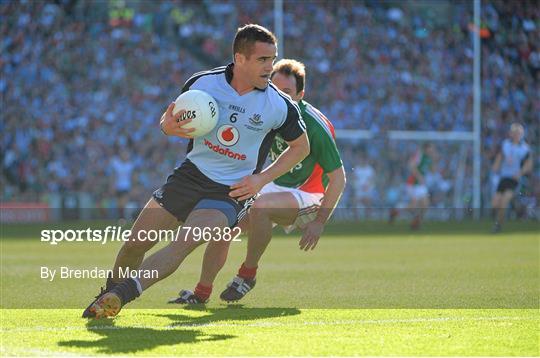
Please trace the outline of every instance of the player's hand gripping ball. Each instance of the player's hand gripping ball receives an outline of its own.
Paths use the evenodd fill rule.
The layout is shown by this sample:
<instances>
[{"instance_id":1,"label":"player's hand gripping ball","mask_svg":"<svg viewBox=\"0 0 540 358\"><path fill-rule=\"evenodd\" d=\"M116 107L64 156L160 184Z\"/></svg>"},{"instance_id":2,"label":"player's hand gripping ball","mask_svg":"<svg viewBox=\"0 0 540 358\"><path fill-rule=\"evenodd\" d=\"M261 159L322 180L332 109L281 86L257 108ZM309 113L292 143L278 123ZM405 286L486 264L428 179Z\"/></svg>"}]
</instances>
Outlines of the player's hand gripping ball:
<instances>
[{"instance_id":1,"label":"player's hand gripping ball","mask_svg":"<svg viewBox=\"0 0 540 358\"><path fill-rule=\"evenodd\" d=\"M180 110L185 110L185 113L180 117L179 121L190 119L191 121L182 127L187 129L194 128L195 130L188 135L195 137L203 136L213 130L217 123L219 115L219 111L217 103L213 97L204 91L198 90L189 90L180 95L175 101L175 105L173 110L173 114L177 114Z\"/></svg>"}]
</instances>

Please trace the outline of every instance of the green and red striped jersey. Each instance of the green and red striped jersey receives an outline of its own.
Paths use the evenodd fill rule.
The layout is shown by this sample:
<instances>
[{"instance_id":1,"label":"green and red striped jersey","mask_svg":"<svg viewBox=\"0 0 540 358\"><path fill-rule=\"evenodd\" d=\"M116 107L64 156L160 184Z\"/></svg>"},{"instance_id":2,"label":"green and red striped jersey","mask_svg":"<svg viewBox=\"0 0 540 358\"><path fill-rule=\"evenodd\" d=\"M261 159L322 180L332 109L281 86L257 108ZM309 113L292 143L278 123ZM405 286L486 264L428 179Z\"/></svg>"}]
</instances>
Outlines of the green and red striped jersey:
<instances>
[{"instance_id":1,"label":"green and red striped jersey","mask_svg":"<svg viewBox=\"0 0 540 358\"><path fill-rule=\"evenodd\" d=\"M274 183L281 186L295 188L311 193L324 193L328 183L328 178L326 174L335 170L343 166L341 158L335 142L335 131L333 125L321 112L306 101L301 100L298 104L300 108L302 116L307 128L307 133L310 144L310 154L287 173L276 179ZM277 135L270 150L270 157L273 162L288 146L281 136Z\"/></svg>"}]
</instances>

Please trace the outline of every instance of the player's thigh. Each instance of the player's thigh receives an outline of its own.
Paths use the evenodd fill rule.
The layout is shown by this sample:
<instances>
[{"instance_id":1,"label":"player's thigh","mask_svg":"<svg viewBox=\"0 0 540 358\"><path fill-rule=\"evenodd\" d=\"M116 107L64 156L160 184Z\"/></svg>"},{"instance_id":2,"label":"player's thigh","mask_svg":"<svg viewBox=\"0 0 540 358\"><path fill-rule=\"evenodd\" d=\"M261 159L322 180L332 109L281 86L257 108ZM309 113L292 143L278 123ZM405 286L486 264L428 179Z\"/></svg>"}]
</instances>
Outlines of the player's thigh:
<instances>
[{"instance_id":1,"label":"player's thigh","mask_svg":"<svg viewBox=\"0 0 540 358\"><path fill-rule=\"evenodd\" d=\"M293 193L287 192L280 192L276 193L270 193L264 194L257 198L250 210L249 220L252 221L249 225L256 225L257 218L260 216L270 217L272 221L280 225L292 225L297 218L299 207L298 202Z\"/></svg>"},{"instance_id":2,"label":"player's thigh","mask_svg":"<svg viewBox=\"0 0 540 358\"><path fill-rule=\"evenodd\" d=\"M180 223L174 216L156 202L152 197L147 203L137 218L133 226L130 239L125 245L131 248L146 250L150 249L158 242L154 240L147 240L148 232L151 230L174 230Z\"/></svg>"},{"instance_id":3,"label":"player's thigh","mask_svg":"<svg viewBox=\"0 0 540 358\"><path fill-rule=\"evenodd\" d=\"M249 229L250 221L249 216L249 212L248 214L242 217L236 226L237 227L240 229L240 233L243 234L247 234Z\"/></svg>"},{"instance_id":4,"label":"player's thigh","mask_svg":"<svg viewBox=\"0 0 540 358\"><path fill-rule=\"evenodd\" d=\"M216 235L223 235L225 228L229 228L229 223L227 217L222 211L215 209L196 209L190 213L182 227L176 240L171 243L177 250L191 250L204 243L214 240Z\"/></svg>"},{"instance_id":5,"label":"player's thigh","mask_svg":"<svg viewBox=\"0 0 540 358\"><path fill-rule=\"evenodd\" d=\"M492 200L492 207L499 207L502 195L500 192L496 192L493 197Z\"/></svg>"},{"instance_id":6,"label":"player's thigh","mask_svg":"<svg viewBox=\"0 0 540 358\"><path fill-rule=\"evenodd\" d=\"M501 201L503 206L506 207L512 199L514 195L514 191L509 189L507 190L506 190L502 193L502 197Z\"/></svg>"}]
</instances>

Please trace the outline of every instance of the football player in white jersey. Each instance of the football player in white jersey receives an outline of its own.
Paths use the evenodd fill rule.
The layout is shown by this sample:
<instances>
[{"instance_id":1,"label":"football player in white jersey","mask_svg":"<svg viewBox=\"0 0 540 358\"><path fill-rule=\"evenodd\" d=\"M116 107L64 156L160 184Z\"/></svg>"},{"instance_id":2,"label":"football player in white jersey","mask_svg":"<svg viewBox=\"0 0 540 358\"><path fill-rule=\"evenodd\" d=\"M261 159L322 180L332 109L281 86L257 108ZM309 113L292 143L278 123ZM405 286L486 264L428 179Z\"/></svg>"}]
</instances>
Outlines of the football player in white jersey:
<instances>
[{"instance_id":1,"label":"football player in white jersey","mask_svg":"<svg viewBox=\"0 0 540 358\"><path fill-rule=\"evenodd\" d=\"M305 77L304 64L293 59L282 59L274 65L272 76L273 85L289 95L300 107L302 116L306 126L311 148L310 154L300 163L284 175L263 187L249 212L239 225L249 236L245 259L240 266L237 274L219 297L225 302L236 302L255 287L258 264L272 238L272 226L280 224L288 234L296 228L302 230L302 237L299 242L299 248L305 251L312 250L316 247L327 221L338 202L345 187L346 176L340 154L335 141L335 131L331 122L317 109L304 99ZM215 278L225 263L230 243L223 241L209 243L206 248L199 281L194 290L181 290L178 297L168 302L179 304L194 304L207 302L211 294ZM277 137L270 152L272 161L286 149L286 145L281 138Z\"/></svg>"},{"instance_id":2,"label":"football player in white jersey","mask_svg":"<svg viewBox=\"0 0 540 358\"><path fill-rule=\"evenodd\" d=\"M180 225L191 228L210 228L215 236L217 230L234 227L247 210L262 187L287 172L310 153L309 142L298 106L289 98L268 84L277 53L276 38L270 31L260 25L247 25L238 29L233 44L233 63L210 71L199 72L191 77L183 87L182 92L192 89L204 90L214 97L220 107L217 127L206 135L191 139L185 161L169 175L165 184L155 192L133 225L130 240L126 241L118 254L112 274L108 279L105 287L83 313L83 317L96 318L116 316L122 307L139 296L144 290L173 273L187 256L204 241L196 237L193 230L180 230L179 235L166 246L144 260L144 255L157 242L145 240L144 233L150 230L166 230L175 229ZM178 122L185 110L173 115L174 104L171 103L161 118L161 129L164 134L189 138L190 131L182 127L190 120ZM270 167L262 169L274 138L278 133L290 147ZM126 278L120 274L126 272L126 268L140 274Z\"/></svg>"},{"instance_id":3,"label":"football player in white jersey","mask_svg":"<svg viewBox=\"0 0 540 358\"><path fill-rule=\"evenodd\" d=\"M492 169L494 173L498 173L500 178L495 195L493 196L492 205L495 211L496 219L493 229L494 233L500 232L502 227L506 212L508 206L515 194L515 190L518 186L521 177L531 172L533 163L531 157L529 146L524 140L524 129L522 125L514 122L511 126L509 135L511 139L505 139L502 143L501 149L496 156Z\"/></svg>"}]
</instances>

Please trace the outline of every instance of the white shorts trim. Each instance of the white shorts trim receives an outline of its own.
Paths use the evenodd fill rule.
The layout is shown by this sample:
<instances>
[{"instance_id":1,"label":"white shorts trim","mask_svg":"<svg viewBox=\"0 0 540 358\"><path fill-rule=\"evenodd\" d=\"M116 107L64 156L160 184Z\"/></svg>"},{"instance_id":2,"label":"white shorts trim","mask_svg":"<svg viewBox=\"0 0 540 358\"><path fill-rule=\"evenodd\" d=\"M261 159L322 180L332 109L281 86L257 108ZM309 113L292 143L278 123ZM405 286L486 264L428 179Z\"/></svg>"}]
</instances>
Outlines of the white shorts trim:
<instances>
[{"instance_id":1,"label":"white shorts trim","mask_svg":"<svg viewBox=\"0 0 540 358\"><path fill-rule=\"evenodd\" d=\"M285 232L288 233L292 232L296 228L303 229L310 222L314 220L316 216L324 195L321 193L310 193L294 188L290 188L277 185L272 182L263 187L259 193L261 195L282 192L287 192L293 194L298 204L299 208L298 215L294 223L291 225L284 227Z\"/></svg>"}]
</instances>

